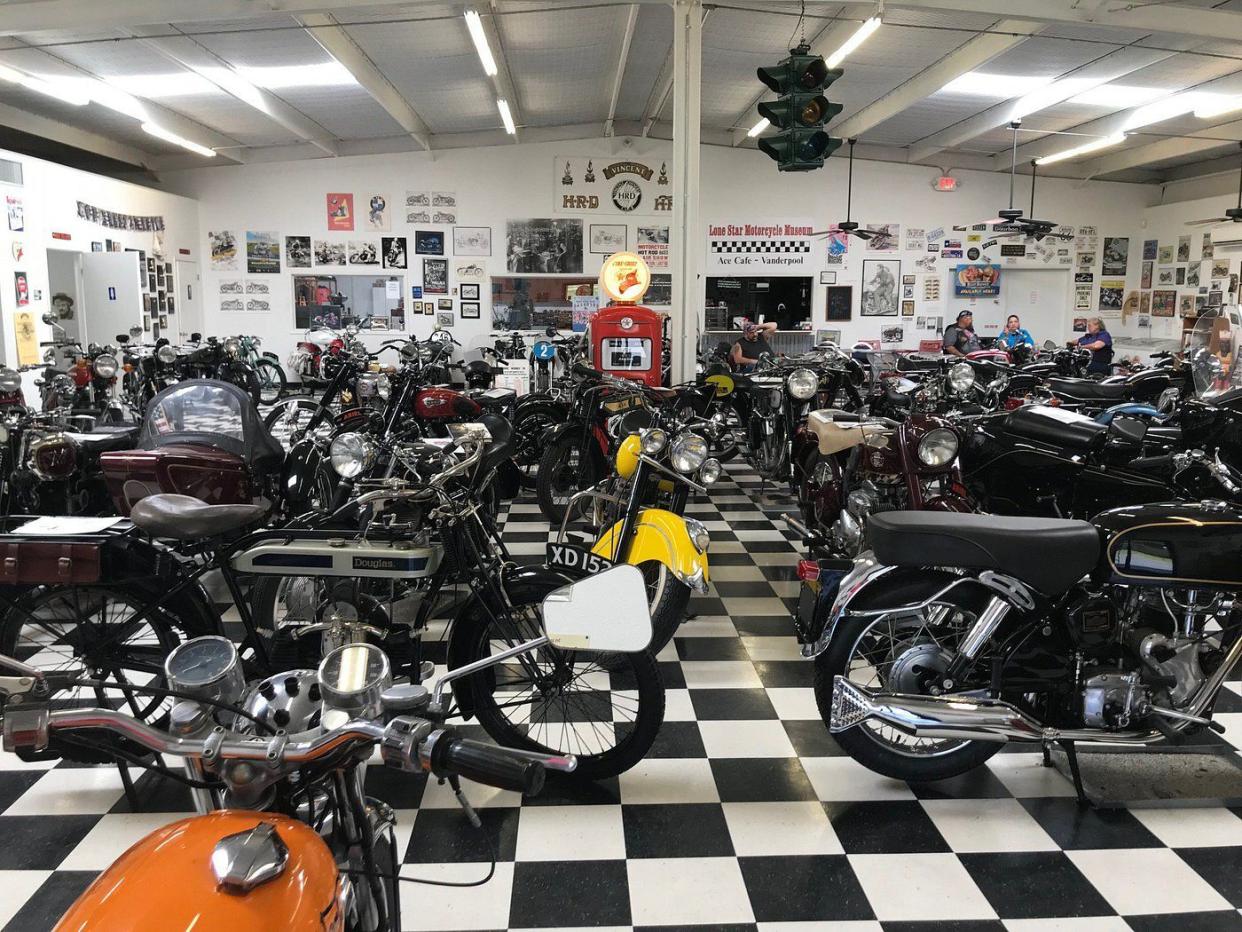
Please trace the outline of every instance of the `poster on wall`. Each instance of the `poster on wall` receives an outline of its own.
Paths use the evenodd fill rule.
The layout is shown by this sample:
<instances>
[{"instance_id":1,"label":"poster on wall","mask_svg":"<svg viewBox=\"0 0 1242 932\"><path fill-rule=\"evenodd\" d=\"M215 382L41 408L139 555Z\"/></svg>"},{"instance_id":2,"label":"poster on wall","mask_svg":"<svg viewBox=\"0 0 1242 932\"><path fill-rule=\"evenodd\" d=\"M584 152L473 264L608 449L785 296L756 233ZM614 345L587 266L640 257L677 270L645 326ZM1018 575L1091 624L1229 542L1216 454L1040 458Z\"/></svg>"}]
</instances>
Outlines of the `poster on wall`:
<instances>
[{"instance_id":1,"label":"poster on wall","mask_svg":"<svg viewBox=\"0 0 1242 932\"><path fill-rule=\"evenodd\" d=\"M650 306L668 307L672 305L672 274L652 274L649 288L644 298L644 303Z\"/></svg>"},{"instance_id":2,"label":"poster on wall","mask_svg":"<svg viewBox=\"0 0 1242 932\"><path fill-rule=\"evenodd\" d=\"M590 245L589 249L592 254L609 255L618 252L625 252L628 248L628 227L624 224L590 224Z\"/></svg>"},{"instance_id":3,"label":"poster on wall","mask_svg":"<svg viewBox=\"0 0 1242 932\"><path fill-rule=\"evenodd\" d=\"M637 226L636 253L645 260L650 269L667 269L669 265L669 226Z\"/></svg>"},{"instance_id":4,"label":"poster on wall","mask_svg":"<svg viewBox=\"0 0 1242 932\"><path fill-rule=\"evenodd\" d=\"M406 223L412 224L417 223L431 223L431 193L426 191L407 191L405 198L405 209Z\"/></svg>"},{"instance_id":5,"label":"poster on wall","mask_svg":"<svg viewBox=\"0 0 1242 932\"><path fill-rule=\"evenodd\" d=\"M1229 263L1227 259L1220 259L1214 258L1212 263L1211 276L1212 280L1221 279L1226 279L1229 275Z\"/></svg>"},{"instance_id":6,"label":"poster on wall","mask_svg":"<svg viewBox=\"0 0 1242 932\"><path fill-rule=\"evenodd\" d=\"M463 226L453 228L454 255L459 256L476 256L485 257L491 255L491 227L467 227Z\"/></svg>"},{"instance_id":7,"label":"poster on wall","mask_svg":"<svg viewBox=\"0 0 1242 932\"><path fill-rule=\"evenodd\" d=\"M925 303L939 303L941 300L941 283L938 276L926 276L923 280L923 299Z\"/></svg>"},{"instance_id":8,"label":"poster on wall","mask_svg":"<svg viewBox=\"0 0 1242 932\"><path fill-rule=\"evenodd\" d=\"M253 274L268 274L280 272L280 255L279 234L274 232L254 231L246 231L247 272Z\"/></svg>"},{"instance_id":9,"label":"poster on wall","mask_svg":"<svg viewBox=\"0 0 1242 932\"><path fill-rule=\"evenodd\" d=\"M890 345L899 344L904 340L904 328L899 325L887 325L882 327L880 333L881 343Z\"/></svg>"},{"instance_id":10,"label":"poster on wall","mask_svg":"<svg viewBox=\"0 0 1242 932\"><path fill-rule=\"evenodd\" d=\"M6 208L8 227L11 232L20 232L24 231L24 210L22 200L18 195L6 195Z\"/></svg>"},{"instance_id":11,"label":"poster on wall","mask_svg":"<svg viewBox=\"0 0 1242 932\"><path fill-rule=\"evenodd\" d=\"M852 286L831 286L827 288L826 301L826 321L846 321L851 319L852 311Z\"/></svg>"},{"instance_id":12,"label":"poster on wall","mask_svg":"<svg viewBox=\"0 0 1242 932\"><path fill-rule=\"evenodd\" d=\"M861 316L897 316L899 307L898 284L900 277L900 259L869 259L863 261L862 285Z\"/></svg>"},{"instance_id":13,"label":"poster on wall","mask_svg":"<svg viewBox=\"0 0 1242 932\"><path fill-rule=\"evenodd\" d=\"M445 250L444 233L440 231L430 230L417 230L415 234L415 255L443 255Z\"/></svg>"},{"instance_id":14,"label":"poster on wall","mask_svg":"<svg viewBox=\"0 0 1242 932\"><path fill-rule=\"evenodd\" d=\"M447 259L423 258L423 289L426 294L436 294L440 295L448 293L448 263Z\"/></svg>"},{"instance_id":15,"label":"poster on wall","mask_svg":"<svg viewBox=\"0 0 1242 932\"><path fill-rule=\"evenodd\" d=\"M1151 296L1150 292L1144 292L1140 294L1139 309L1140 315L1150 315L1151 303ZM1145 325L1142 318L1140 317L1139 327L1150 326L1150 320Z\"/></svg>"},{"instance_id":16,"label":"poster on wall","mask_svg":"<svg viewBox=\"0 0 1242 932\"><path fill-rule=\"evenodd\" d=\"M882 224L869 224L864 228L874 235L866 242L865 251L870 252L891 252L898 251L900 245L901 225L894 223L886 223Z\"/></svg>"},{"instance_id":17,"label":"poster on wall","mask_svg":"<svg viewBox=\"0 0 1242 932\"><path fill-rule=\"evenodd\" d=\"M1175 247L1172 245L1159 245L1158 256L1157 261L1158 265L1168 265L1174 263Z\"/></svg>"},{"instance_id":18,"label":"poster on wall","mask_svg":"<svg viewBox=\"0 0 1242 932\"><path fill-rule=\"evenodd\" d=\"M954 295L958 297L994 297L1000 294L1000 286L1001 266L994 264L957 265L953 271L954 279Z\"/></svg>"},{"instance_id":19,"label":"poster on wall","mask_svg":"<svg viewBox=\"0 0 1242 932\"><path fill-rule=\"evenodd\" d=\"M346 244L323 240L314 240L314 262L316 266L342 266L346 264Z\"/></svg>"},{"instance_id":20,"label":"poster on wall","mask_svg":"<svg viewBox=\"0 0 1242 932\"><path fill-rule=\"evenodd\" d=\"M391 229L390 210L390 201L386 194L373 193L367 196L367 214L363 229L375 232L386 232Z\"/></svg>"},{"instance_id":21,"label":"poster on wall","mask_svg":"<svg viewBox=\"0 0 1242 932\"><path fill-rule=\"evenodd\" d=\"M456 262L453 269L454 278L459 282L470 281L482 281L486 276L486 272L482 264L476 261ZM467 286L462 284L464 298L464 291ZM472 286L477 289L478 285Z\"/></svg>"},{"instance_id":22,"label":"poster on wall","mask_svg":"<svg viewBox=\"0 0 1242 932\"><path fill-rule=\"evenodd\" d=\"M1087 252L1076 254L1076 267L1083 270L1095 268L1096 260L1096 254L1093 252Z\"/></svg>"},{"instance_id":23,"label":"poster on wall","mask_svg":"<svg viewBox=\"0 0 1242 932\"><path fill-rule=\"evenodd\" d=\"M350 265L379 265L379 260L378 252L374 241L366 240L350 240L348 247L348 260Z\"/></svg>"},{"instance_id":24,"label":"poster on wall","mask_svg":"<svg viewBox=\"0 0 1242 932\"><path fill-rule=\"evenodd\" d=\"M913 317L915 313L915 301L911 300L903 300L901 303L901 317Z\"/></svg>"},{"instance_id":25,"label":"poster on wall","mask_svg":"<svg viewBox=\"0 0 1242 932\"><path fill-rule=\"evenodd\" d=\"M1177 294L1176 290L1157 290L1152 292L1152 317L1174 317L1176 312Z\"/></svg>"},{"instance_id":26,"label":"poster on wall","mask_svg":"<svg viewBox=\"0 0 1242 932\"><path fill-rule=\"evenodd\" d=\"M1200 286L1201 273L1201 262L1193 262L1187 267L1185 279L1185 285L1196 288Z\"/></svg>"},{"instance_id":27,"label":"poster on wall","mask_svg":"<svg viewBox=\"0 0 1242 932\"><path fill-rule=\"evenodd\" d=\"M237 238L235 233L231 231L208 231L210 254L210 266L213 271L238 271L238 259Z\"/></svg>"},{"instance_id":28,"label":"poster on wall","mask_svg":"<svg viewBox=\"0 0 1242 932\"><path fill-rule=\"evenodd\" d=\"M1148 289L1152 287L1153 271L1153 262L1145 260L1141 263L1141 270L1140 287L1144 289Z\"/></svg>"},{"instance_id":29,"label":"poster on wall","mask_svg":"<svg viewBox=\"0 0 1242 932\"><path fill-rule=\"evenodd\" d=\"M905 250L912 252L921 252L925 250L926 244L926 236L924 228L907 227L905 233Z\"/></svg>"},{"instance_id":30,"label":"poster on wall","mask_svg":"<svg viewBox=\"0 0 1242 932\"><path fill-rule=\"evenodd\" d=\"M291 268L311 268L312 261L311 236L286 236L285 241L285 253L287 266Z\"/></svg>"},{"instance_id":31,"label":"poster on wall","mask_svg":"<svg viewBox=\"0 0 1242 932\"><path fill-rule=\"evenodd\" d=\"M331 231L350 232L355 230L354 211L354 201L352 193L327 193L326 198L326 207L327 229Z\"/></svg>"},{"instance_id":32,"label":"poster on wall","mask_svg":"<svg viewBox=\"0 0 1242 932\"><path fill-rule=\"evenodd\" d=\"M1190 255L1190 244L1191 238L1189 234L1179 236L1177 247L1177 262L1188 262Z\"/></svg>"},{"instance_id":33,"label":"poster on wall","mask_svg":"<svg viewBox=\"0 0 1242 932\"><path fill-rule=\"evenodd\" d=\"M553 158L554 198L553 210L557 213L599 215L647 215L671 213L673 204L672 182L666 162L630 157L619 159L612 157L573 157L557 156Z\"/></svg>"},{"instance_id":34,"label":"poster on wall","mask_svg":"<svg viewBox=\"0 0 1242 932\"><path fill-rule=\"evenodd\" d=\"M38 336L33 313L29 311L20 311L15 313L13 319L17 353L17 363L21 366L37 365L41 360Z\"/></svg>"},{"instance_id":35,"label":"poster on wall","mask_svg":"<svg viewBox=\"0 0 1242 932\"><path fill-rule=\"evenodd\" d=\"M845 232L834 226L826 234L827 260L828 265L843 265L848 251L849 237Z\"/></svg>"},{"instance_id":36,"label":"poster on wall","mask_svg":"<svg viewBox=\"0 0 1242 932\"><path fill-rule=\"evenodd\" d=\"M1129 239L1125 237L1104 237L1103 242L1103 264L1102 275L1124 276L1127 272L1129 244Z\"/></svg>"},{"instance_id":37,"label":"poster on wall","mask_svg":"<svg viewBox=\"0 0 1242 932\"><path fill-rule=\"evenodd\" d=\"M1124 280L1117 280L1107 279L1100 282L1099 308L1100 316L1106 318L1116 318L1121 316L1125 284Z\"/></svg>"},{"instance_id":38,"label":"poster on wall","mask_svg":"<svg viewBox=\"0 0 1242 932\"><path fill-rule=\"evenodd\" d=\"M708 224L707 273L712 274L736 275L744 273L790 275L811 275L815 264L812 257L814 226L810 222L763 225L748 223Z\"/></svg>"},{"instance_id":39,"label":"poster on wall","mask_svg":"<svg viewBox=\"0 0 1242 932\"><path fill-rule=\"evenodd\" d=\"M407 241L405 237L387 237L381 237L382 267L393 269L406 269L408 264L407 257Z\"/></svg>"},{"instance_id":40,"label":"poster on wall","mask_svg":"<svg viewBox=\"0 0 1242 932\"><path fill-rule=\"evenodd\" d=\"M1175 268L1171 266L1169 267L1162 267L1157 270L1157 277L1156 281L1158 285L1174 285Z\"/></svg>"},{"instance_id":41,"label":"poster on wall","mask_svg":"<svg viewBox=\"0 0 1242 932\"><path fill-rule=\"evenodd\" d=\"M1196 306L1195 302L1196 296L1193 294L1183 294L1179 296L1179 316L1184 317L1192 317L1196 315Z\"/></svg>"},{"instance_id":42,"label":"poster on wall","mask_svg":"<svg viewBox=\"0 0 1242 932\"><path fill-rule=\"evenodd\" d=\"M1157 258L1159 246L1157 240L1145 240L1143 244L1143 249L1142 260L1153 261Z\"/></svg>"},{"instance_id":43,"label":"poster on wall","mask_svg":"<svg viewBox=\"0 0 1242 932\"><path fill-rule=\"evenodd\" d=\"M528 219L507 221L506 230L506 266L509 271L518 273L581 274L583 266L583 223L577 219Z\"/></svg>"},{"instance_id":44,"label":"poster on wall","mask_svg":"<svg viewBox=\"0 0 1242 932\"><path fill-rule=\"evenodd\" d=\"M14 273L15 279L15 290L16 306L21 307L28 306L30 302L30 294L27 273L23 271L17 271Z\"/></svg>"},{"instance_id":45,"label":"poster on wall","mask_svg":"<svg viewBox=\"0 0 1242 932\"><path fill-rule=\"evenodd\" d=\"M1210 259L1214 257L1214 245L1212 241L1212 237L1210 232L1204 232L1202 236L1201 259Z\"/></svg>"}]
</instances>

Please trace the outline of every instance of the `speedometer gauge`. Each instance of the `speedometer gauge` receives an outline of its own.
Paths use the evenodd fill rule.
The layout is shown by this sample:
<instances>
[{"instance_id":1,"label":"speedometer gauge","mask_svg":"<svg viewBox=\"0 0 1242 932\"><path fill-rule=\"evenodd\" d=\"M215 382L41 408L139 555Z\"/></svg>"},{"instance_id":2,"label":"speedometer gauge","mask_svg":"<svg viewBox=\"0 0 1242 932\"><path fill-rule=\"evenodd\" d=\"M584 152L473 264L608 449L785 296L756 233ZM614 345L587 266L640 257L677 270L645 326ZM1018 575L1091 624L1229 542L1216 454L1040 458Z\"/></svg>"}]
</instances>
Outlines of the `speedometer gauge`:
<instances>
[{"instance_id":1,"label":"speedometer gauge","mask_svg":"<svg viewBox=\"0 0 1242 932\"><path fill-rule=\"evenodd\" d=\"M202 636L183 643L172 651L165 662L165 669L170 687L200 697L232 703L239 699L244 688L244 679L237 650L228 638L217 636Z\"/></svg>"}]
</instances>

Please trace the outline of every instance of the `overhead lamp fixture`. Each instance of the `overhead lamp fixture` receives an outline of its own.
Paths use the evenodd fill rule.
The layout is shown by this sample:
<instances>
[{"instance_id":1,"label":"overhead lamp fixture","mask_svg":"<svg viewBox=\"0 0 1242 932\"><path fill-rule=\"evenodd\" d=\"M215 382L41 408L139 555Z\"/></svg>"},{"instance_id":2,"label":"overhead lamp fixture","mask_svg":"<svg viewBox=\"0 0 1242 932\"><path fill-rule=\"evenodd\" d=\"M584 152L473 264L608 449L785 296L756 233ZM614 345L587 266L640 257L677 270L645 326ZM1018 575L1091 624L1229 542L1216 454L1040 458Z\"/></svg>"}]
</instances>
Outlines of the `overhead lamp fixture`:
<instances>
[{"instance_id":1,"label":"overhead lamp fixture","mask_svg":"<svg viewBox=\"0 0 1242 932\"><path fill-rule=\"evenodd\" d=\"M1085 78L1065 78L1032 90L1015 103L1010 114L1010 120L1018 119L1066 100L1104 81Z\"/></svg>"},{"instance_id":2,"label":"overhead lamp fixture","mask_svg":"<svg viewBox=\"0 0 1242 932\"><path fill-rule=\"evenodd\" d=\"M479 13L474 10L467 10L464 14L468 30L472 39L486 75L490 77L497 75L498 69L495 59L490 49Z\"/></svg>"},{"instance_id":3,"label":"overhead lamp fixture","mask_svg":"<svg viewBox=\"0 0 1242 932\"><path fill-rule=\"evenodd\" d=\"M17 84L35 92L43 94L73 106L83 106L91 102L90 95L70 85L67 81L49 80L22 72L7 66L0 65L0 79Z\"/></svg>"},{"instance_id":4,"label":"overhead lamp fixture","mask_svg":"<svg viewBox=\"0 0 1242 932\"><path fill-rule=\"evenodd\" d=\"M215 157L217 153L213 150L178 135L152 122L143 122L142 129L148 134L165 141L187 149L205 157Z\"/></svg>"},{"instance_id":5,"label":"overhead lamp fixture","mask_svg":"<svg viewBox=\"0 0 1242 932\"><path fill-rule=\"evenodd\" d=\"M1125 140L1127 136L1123 131L1106 137L1101 137L1076 147L1036 159L1035 164L1044 165L1071 159L1112 146L1119 144Z\"/></svg>"},{"instance_id":6,"label":"overhead lamp fixture","mask_svg":"<svg viewBox=\"0 0 1242 932\"><path fill-rule=\"evenodd\" d=\"M829 69L835 68L850 54L854 51L874 33L882 25L881 12L868 19L834 52L826 59L826 64Z\"/></svg>"},{"instance_id":7,"label":"overhead lamp fixture","mask_svg":"<svg viewBox=\"0 0 1242 932\"><path fill-rule=\"evenodd\" d=\"M763 118L753 126L747 133L747 138L755 138L771 126L769 119Z\"/></svg>"},{"instance_id":8,"label":"overhead lamp fixture","mask_svg":"<svg viewBox=\"0 0 1242 932\"><path fill-rule=\"evenodd\" d=\"M503 98L497 100L497 106L506 132L510 135L516 135L516 129L508 102Z\"/></svg>"},{"instance_id":9,"label":"overhead lamp fixture","mask_svg":"<svg viewBox=\"0 0 1242 932\"><path fill-rule=\"evenodd\" d=\"M1040 88L1052 83L1052 78L1044 76L1027 76L973 71L962 75L940 88L937 93L956 94L998 99L1002 100L1020 97Z\"/></svg>"},{"instance_id":10,"label":"overhead lamp fixture","mask_svg":"<svg viewBox=\"0 0 1242 932\"><path fill-rule=\"evenodd\" d=\"M1201 119L1207 119L1242 110L1242 96L1214 95L1215 99L1208 101L1203 101L1194 111L1194 116Z\"/></svg>"},{"instance_id":11,"label":"overhead lamp fixture","mask_svg":"<svg viewBox=\"0 0 1242 932\"><path fill-rule=\"evenodd\" d=\"M1071 97L1066 103L1076 105L1105 107L1114 110L1139 106L1166 95L1168 91L1160 88L1104 83Z\"/></svg>"}]
</instances>

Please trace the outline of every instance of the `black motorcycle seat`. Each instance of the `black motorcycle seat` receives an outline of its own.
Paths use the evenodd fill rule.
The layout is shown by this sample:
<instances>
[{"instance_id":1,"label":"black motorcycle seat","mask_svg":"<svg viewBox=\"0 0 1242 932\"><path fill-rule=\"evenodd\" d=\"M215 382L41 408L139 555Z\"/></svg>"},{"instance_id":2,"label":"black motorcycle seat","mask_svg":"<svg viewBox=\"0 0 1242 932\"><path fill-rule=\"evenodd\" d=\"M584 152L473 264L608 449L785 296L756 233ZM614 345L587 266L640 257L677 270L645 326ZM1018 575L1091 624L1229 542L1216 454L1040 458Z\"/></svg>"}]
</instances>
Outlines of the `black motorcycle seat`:
<instances>
[{"instance_id":1,"label":"black motorcycle seat","mask_svg":"<svg viewBox=\"0 0 1242 932\"><path fill-rule=\"evenodd\" d=\"M1047 383L1049 390L1056 394L1077 400L1110 402L1122 400L1130 396L1132 389L1125 381L1104 382L1087 379L1063 378L1050 378Z\"/></svg>"},{"instance_id":2,"label":"black motorcycle seat","mask_svg":"<svg viewBox=\"0 0 1242 932\"><path fill-rule=\"evenodd\" d=\"M1050 406L1036 405L1025 405L1013 410L1005 419L1003 427L1006 433L1019 438L1078 451L1087 451L1098 448L1104 444L1108 431L1107 425L1101 424L1088 417Z\"/></svg>"},{"instance_id":3,"label":"black motorcycle seat","mask_svg":"<svg viewBox=\"0 0 1242 932\"><path fill-rule=\"evenodd\" d=\"M155 537L187 541L215 537L257 523L265 518L269 510L269 504L233 504L211 505L191 496L164 493L147 496L135 503L129 516L135 526Z\"/></svg>"},{"instance_id":4,"label":"black motorcycle seat","mask_svg":"<svg viewBox=\"0 0 1242 932\"><path fill-rule=\"evenodd\" d=\"M510 388L492 388L472 395L473 399L485 409L505 409L516 399L516 391Z\"/></svg>"},{"instance_id":5,"label":"black motorcycle seat","mask_svg":"<svg viewBox=\"0 0 1242 932\"><path fill-rule=\"evenodd\" d=\"M485 476L511 456L513 445L512 438L513 432L511 423L502 416L486 412L477 420L487 428L492 438L486 446L477 476Z\"/></svg>"},{"instance_id":6,"label":"black motorcycle seat","mask_svg":"<svg viewBox=\"0 0 1242 932\"><path fill-rule=\"evenodd\" d=\"M1100 533L1086 521L934 512L893 511L872 515L868 524L868 538L879 563L894 566L944 566L995 570L1013 576L1049 596L1062 594L1096 566L1100 551Z\"/></svg>"}]
</instances>

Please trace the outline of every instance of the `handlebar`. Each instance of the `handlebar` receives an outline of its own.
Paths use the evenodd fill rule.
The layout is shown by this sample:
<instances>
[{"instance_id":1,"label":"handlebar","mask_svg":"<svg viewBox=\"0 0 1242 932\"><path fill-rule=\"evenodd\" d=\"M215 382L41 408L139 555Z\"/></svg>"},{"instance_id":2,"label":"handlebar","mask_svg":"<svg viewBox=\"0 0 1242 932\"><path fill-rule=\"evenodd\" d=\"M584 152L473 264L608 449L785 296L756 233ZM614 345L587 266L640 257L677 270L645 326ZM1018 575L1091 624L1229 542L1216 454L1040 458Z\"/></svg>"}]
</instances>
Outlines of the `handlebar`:
<instances>
[{"instance_id":1,"label":"handlebar","mask_svg":"<svg viewBox=\"0 0 1242 932\"><path fill-rule=\"evenodd\" d=\"M498 747L467 739L455 739L444 743L438 741L433 745L429 756L431 772L448 771L475 782L521 793L527 796L537 795L543 788L546 772L545 764L537 759L517 756Z\"/></svg>"}]
</instances>

